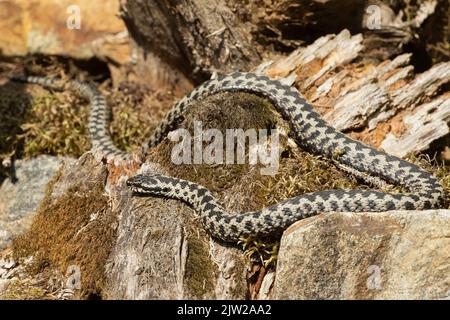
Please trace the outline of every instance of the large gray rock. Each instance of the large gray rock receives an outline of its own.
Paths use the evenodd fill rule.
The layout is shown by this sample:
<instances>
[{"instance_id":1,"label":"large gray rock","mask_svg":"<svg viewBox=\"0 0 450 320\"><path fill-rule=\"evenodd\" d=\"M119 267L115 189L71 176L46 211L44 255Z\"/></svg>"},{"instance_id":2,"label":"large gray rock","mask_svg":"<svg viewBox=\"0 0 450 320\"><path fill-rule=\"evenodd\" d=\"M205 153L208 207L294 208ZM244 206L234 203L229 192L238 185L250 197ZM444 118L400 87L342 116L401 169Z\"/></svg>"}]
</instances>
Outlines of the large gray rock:
<instances>
[{"instance_id":1,"label":"large gray rock","mask_svg":"<svg viewBox=\"0 0 450 320\"><path fill-rule=\"evenodd\" d=\"M448 299L450 295L450 210L432 210L428 211L397 211L381 213L338 213L321 215L300 221L289 228L284 234L281 242L273 294L274 299Z\"/></svg>"},{"instance_id":2,"label":"large gray rock","mask_svg":"<svg viewBox=\"0 0 450 320\"><path fill-rule=\"evenodd\" d=\"M64 158L48 156L41 156L28 160L20 160L15 162L15 168L17 181L13 182L8 178L0 185L0 250L9 245L12 239L23 232L29 227L33 214L38 207L45 194L47 184L59 168Z\"/></svg>"}]
</instances>

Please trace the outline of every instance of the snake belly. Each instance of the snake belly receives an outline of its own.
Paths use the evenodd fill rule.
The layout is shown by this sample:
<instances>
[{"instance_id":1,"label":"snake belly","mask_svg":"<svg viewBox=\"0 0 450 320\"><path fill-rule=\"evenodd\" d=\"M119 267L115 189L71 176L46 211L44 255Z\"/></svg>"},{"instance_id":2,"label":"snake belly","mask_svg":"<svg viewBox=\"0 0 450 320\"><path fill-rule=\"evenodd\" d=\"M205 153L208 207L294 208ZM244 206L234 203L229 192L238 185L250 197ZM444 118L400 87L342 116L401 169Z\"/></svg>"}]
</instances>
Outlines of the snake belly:
<instances>
[{"instance_id":1,"label":"snake belly","mask_svg":"<svg viewBox=\"0 0 450 320\"><path fill-rule=\"evenodd\" d=\"M160 174L138 175L128 179L127 184L131 190L137 193L162 196L182 200L193 206L206 230L214 237L226 241L233 242L248 236L268 236L285 229L293 223L301 219L325 212L378 212L392 210L419 210L437 208L445 205L445 194L443 188L434 176L415 165L396 157L375 149L349 137L329 126L295 88L284 85L279 81L251 73L236 72L229 75L223 75L205 82L179 101L164 117L150 139L148 147L156 146L176 125L181 117L193 102L210 95L225 91L244 91L268 98L282 115L290 124L296 139L303 148L315 154L319 154L331 159L335 153L339 153L338 161L342 164L364 173L381 178L389 183L407 188L410 193L387 193L369 190L328 190L304 194L284 200L277 204L253 212L241 213L231 213L226 211L206 188L192 182ZM94 88L84 83L73 81L69 85L91 101L91 112L89 122L89 130L93 146L102 152L107 159L125 159L128 155L116 148L113 144L108 131L109 113L104 97ZM53 87L55 80L36 77L24 77L17 80Z\"/></svg>"}]
</instances>

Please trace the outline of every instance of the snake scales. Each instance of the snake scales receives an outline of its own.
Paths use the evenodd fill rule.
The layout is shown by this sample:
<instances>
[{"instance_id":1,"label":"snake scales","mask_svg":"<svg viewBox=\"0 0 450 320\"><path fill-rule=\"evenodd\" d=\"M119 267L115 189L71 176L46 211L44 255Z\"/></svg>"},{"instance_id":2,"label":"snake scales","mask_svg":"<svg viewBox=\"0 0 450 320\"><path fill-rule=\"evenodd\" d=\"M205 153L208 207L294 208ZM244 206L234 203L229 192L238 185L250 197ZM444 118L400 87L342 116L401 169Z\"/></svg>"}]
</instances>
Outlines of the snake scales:
<instances>
[{"instance_id":1,"label":"snake scales","mask_svg":"<svg viewBox=\"0 0 450 320\"><path fill-rule=\"evenodd\" d=\"M285 200L275 205L253 212L234 214L225 211L206 188L191 182L159 174L145 175L137 175L128 179L127 186L136 193L162 196L182 200L192 205L199 214L204 227L215 237L227 241L235 241L244 236L264 236L283 230L296 221L322 212L343 211L360 212L369 211L374 212L403 209L408 210L437 208L443 205L445 201L443 188L434 176L413 164L372 148L337 131L325 122L304 99L297 90L264 76L238 72L225 76L220 76L204 83L182 99L168 112L151 137L149 147L157 145L173 127L192 102L209 95L224 91L244 91L267 97L281 114L289 121L295 135L301 146L310 152L332 158L335 151L339 150L339 162L358 171L380 177L391 184L408 187L409 193L386 193L368 190L329 190L305 194ZM91 112L89 122L89 130L93 146L99 150L108 159L124 159L128 155L114 146L108 131L109 119L109 109L104 98L99 91L86 83L71 81L69 86L91 101ZM59 80L39 77L14 77L15 80L56 88Z\"/></svg>"}]
</instances>

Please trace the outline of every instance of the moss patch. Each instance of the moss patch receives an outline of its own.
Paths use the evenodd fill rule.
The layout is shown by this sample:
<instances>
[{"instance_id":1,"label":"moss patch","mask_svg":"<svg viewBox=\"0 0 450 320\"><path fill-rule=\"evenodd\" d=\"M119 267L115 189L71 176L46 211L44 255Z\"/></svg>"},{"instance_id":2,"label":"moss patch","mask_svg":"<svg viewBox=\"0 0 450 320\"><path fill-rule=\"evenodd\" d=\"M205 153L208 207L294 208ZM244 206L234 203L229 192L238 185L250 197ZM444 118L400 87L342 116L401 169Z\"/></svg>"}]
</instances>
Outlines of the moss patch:
<instances>
[{"instance_id":1,"label":"moss patch","mask_svg":"<svg viewBox=\"0 0 450 320\"><path fill-rule=\"evenodd\" d=\"M45 290L39 287L29 284L31 283L18 280L15 280L10 283L7 286L0 298L4 300L37 300L52 299Z\"/></svg>"},{"instance_id":2,"label":"moss patch","mask_svg":"<svg viewBox=\"0 0 450 320\"><path fill-rule=\"evenodd\" d=\"M185 273L186 288L189 288L189 295L195 299L203 299L209 293L214 292L215 288L215 281L217 274L217 267L213 264L209 255L209 244L207 240L206 232L202 231L200 235L191 230L188 236L188 254Z\"/></svg>"},{"instance_id":3,"label":"moss patch","mask_svg":"<svg viewBox=\"0 0 450 320\"><path fill-rule=\"evenodd\" d=\"M412 155L408 156L407 160L415 164L433 174L439 181L443 187L447 197L447 208L450 208L450 165L448 165L442 160L437 160L436 158L432 158L425 154L416 156Z\"/></svg>"},{"instance_id":4,"label":"moss patch","mask_svg":"<svg viewBox=\"0 0 450 320\"><path fill-rule=\"evenodd\" d=\"M29 256L33 256L33 260L28 271L31 275L43 272L48 268L56 268L65 276L69 266L74 265L79 267L81 272L81 285L80 298L100 297L105 278L104 273L104 266L112 247L115 237L114 224L116 219L109 209L108 198L104 193L104 186L102 182L95 182L91 181L74 183L63 195L56 199L52 199L51 195L52 185L58 180L57 176L50 185L47 193L36 215L28 232L16 239L13 244L14 257L16 261Z\"/></svg>"},{"instance_id":5,"label":"moss patch","mask_svg":"<svg viewBox=\"0 0 450 320\"><path fill-rule=\"evenodd\" d=\"M71 156L78 157L90 149L90 145L87 127L89 112L89 103L70 90L59 92L43 88L37 85L8 82L0 87L0 168L2 159L13 157L17 159L34 157L42 154ZM170 93L154 92L144 86L140 86L129 83L124 83L117 88L111 88L109 81L101 83L92 83L105 95L112 110L112 116L110 130L114 143L119 147L128 151L135 149L145 143L164 114L174 102L174 96ZM65 80L76 78L83 79L84 72L73 65L66 65L56 59L45 59L34 57L22 58L14 62L20 70L7 72L13 74L23 74L44 75L50 77L60 77ZM0 74L3 69L7 70L0 60Z\"/></svg>"},{"instance_id":6,"label":"moss patch","mask_svg":"<svg viewBox=\"0 0 450 320\"><path fill-rule=\"evenodd\" d=\"M213 129L218 129L225 138L227 129L241 129L245 131L249 129L274 129L281 120L279 115L268 100L251 94L243 93L221 93L216 95L208 97L192 106L188 114L182 119L177 127L187 129L193 138L194 132L194 121L202 121L202 130ZM149 160L162 164L174 176L201 184L213 192L226 190L238 182L241 177L250 171L248 160L248 147L245 156L246 162L242 164L216 164L212 165L198 164L174 164L171 159L172 148L179 142L173 142L166 138L153 150ZM204 149L208 143L203 143ZM192 153L194 144L192 139Z\"/></svg>"}]
</instances>

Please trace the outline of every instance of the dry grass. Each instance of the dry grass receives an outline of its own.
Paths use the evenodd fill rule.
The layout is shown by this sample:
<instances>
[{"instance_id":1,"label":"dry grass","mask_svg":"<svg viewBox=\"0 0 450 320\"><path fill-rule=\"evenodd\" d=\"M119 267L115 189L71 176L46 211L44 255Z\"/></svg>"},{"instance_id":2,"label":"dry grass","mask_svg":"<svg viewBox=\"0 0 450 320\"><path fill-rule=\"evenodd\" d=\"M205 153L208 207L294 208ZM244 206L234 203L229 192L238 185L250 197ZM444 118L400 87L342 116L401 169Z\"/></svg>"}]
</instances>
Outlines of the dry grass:
<instances>
[{"instance_id":1,"label":"dry grass","mask_svg":"<svg viewBox=\"0 0 450 320\"><path fill-rule=\"evenodd\" d=\"M33 285L26 281L15 280L8 284L6 289L3 293L0 298L3 300L48 300L49 298L48 293L43 288Z\"/></svg>"},{"instance_id":2,"label":"dry grass","mask_svg":"<svg viewBox=\"0 0 450 320\"><path fill-rule=\"evenodd\" d=\"M87 125L89 110L88 102L81 99L74 91L55 92L36 85L27 85L8 82L0 87L0 155L0 165L3 159L14 157L16 159L34 157L41 154L73 156L78 157L90 149ZM142 145L148 138L165 112L175 100L170 93L153 92L144 87L126 83L117 88L111 88L107 81L99 85L95 84L107 98L112 110L113 117L110 125L110 129L113 140L117 146L129 151ZM47 66L43 66L37 63L35 59L29 59L22 63L27 63L27 73L53 77L58 76L69 80L69 75L65 74L63 65L54 60Z\"/></svg>"}]
</instances>

